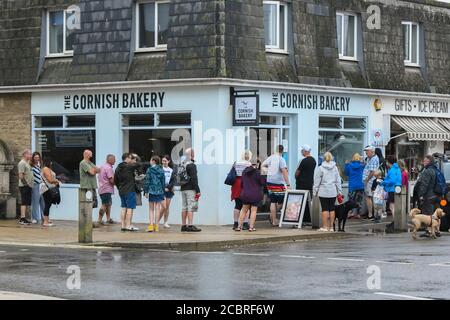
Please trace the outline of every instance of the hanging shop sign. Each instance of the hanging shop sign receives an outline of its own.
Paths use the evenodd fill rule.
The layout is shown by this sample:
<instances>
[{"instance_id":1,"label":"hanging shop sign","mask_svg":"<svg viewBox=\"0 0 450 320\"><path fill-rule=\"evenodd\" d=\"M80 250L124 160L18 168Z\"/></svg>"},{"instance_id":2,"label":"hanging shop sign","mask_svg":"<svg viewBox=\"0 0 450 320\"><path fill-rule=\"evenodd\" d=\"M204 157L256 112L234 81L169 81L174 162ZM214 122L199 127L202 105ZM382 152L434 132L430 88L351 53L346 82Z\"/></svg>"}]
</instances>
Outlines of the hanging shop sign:
<instances>
[{"instance_id":1,"label":"hanging shop sign","mask_svg":"<svg viewBox=\"0 0 450 320\"><path fill-rule=\"evenodd\" d=\"M372 145L376 147L383 147L384 145L384 139L383 130L381 129L373 129L372 131L371 140L372 138L371 145Z\"/></svg>"},{"instance_id":2,"label":"hanging shop sign","mask_svg":"<svg viewBox=\"0 0 450 320\"><path fill-rule=\"evenodd\" d=\"M235 90L232 96L233 112L233 126L259 126L259 95L255 92L252 94L248 94L246 90L239 92Z\"/></svg>"}]
</instances>

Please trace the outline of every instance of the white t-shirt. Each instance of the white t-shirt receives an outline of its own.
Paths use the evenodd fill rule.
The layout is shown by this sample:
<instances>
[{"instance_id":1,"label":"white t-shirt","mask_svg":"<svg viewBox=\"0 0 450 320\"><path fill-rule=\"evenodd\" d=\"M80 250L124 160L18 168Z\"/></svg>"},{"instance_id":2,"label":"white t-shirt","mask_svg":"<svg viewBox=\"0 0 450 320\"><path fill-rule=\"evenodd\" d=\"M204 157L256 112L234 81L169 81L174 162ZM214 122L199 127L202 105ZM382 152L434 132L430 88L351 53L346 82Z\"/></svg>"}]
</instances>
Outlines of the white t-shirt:
<instances>
[{"instance_id":1,"label":"white t-shirt","mask_svg":"<svg viewBox=\"0 0 450 320\"><path fill-rule=\"evenodd\" d=\"M252 165L249 161L242 160L237 162L234 165L236 172L237 176L242 176L243 171L248 167Z\"/></svg>"},{"instance_id":2,"label":"white t-shirt","mask_svg":"<svg viewBox=\"0 0 450 320\"><path fill-rule=\"evenodd\" d=\"M272 155L263 162L263 166L268 166L267 178L267 182L269 183L283 185L286 183L283 176L282 171L282 169L288 168L285 159L279 155L275 154L273 155Z\"/></svg>"},{"instance_id":3,"label":"white t-shirt","mask_svg":"<svg viewBox=\"0 0 450 320\"><path fill-rule=\"evenodd\" d=\"M163 169L165 176L165 183L166 187L170 182L170 179L172 175L173 169L169 167L163 167Z\"/></svg>"}]
</instances>

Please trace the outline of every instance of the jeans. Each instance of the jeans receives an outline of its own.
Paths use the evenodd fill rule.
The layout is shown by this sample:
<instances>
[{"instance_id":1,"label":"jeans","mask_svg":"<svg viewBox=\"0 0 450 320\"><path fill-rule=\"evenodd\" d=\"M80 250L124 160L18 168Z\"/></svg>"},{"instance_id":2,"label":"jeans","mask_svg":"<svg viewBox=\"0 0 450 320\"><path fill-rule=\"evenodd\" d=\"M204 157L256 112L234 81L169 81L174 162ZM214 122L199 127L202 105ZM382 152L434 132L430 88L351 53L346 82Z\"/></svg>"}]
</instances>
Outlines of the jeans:
<instances>
[{"instance_id":1,"label":"jeans","mask_svg":"<svg viewBox=\"0 0 450 320\"><path fill-rule=\"evenodd\" d=\"M42 217L45 206L44 200L39 190L39 184L34 184L34 186L32 192L32 202L31 206L32 214L32 219L38 221L39 223L42 219Z\"/></svg>"}]
</instances>

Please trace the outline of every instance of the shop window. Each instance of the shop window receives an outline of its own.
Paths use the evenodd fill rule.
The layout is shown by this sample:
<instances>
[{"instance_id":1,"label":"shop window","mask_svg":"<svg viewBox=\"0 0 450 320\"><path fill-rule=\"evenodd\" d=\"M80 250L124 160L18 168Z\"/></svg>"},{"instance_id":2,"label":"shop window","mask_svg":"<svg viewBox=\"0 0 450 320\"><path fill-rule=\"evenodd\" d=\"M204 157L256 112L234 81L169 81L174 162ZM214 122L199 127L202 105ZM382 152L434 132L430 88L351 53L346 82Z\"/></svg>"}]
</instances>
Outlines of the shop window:
<instances>
[{"instance_id":1,"label":"shop window","mask_svg":"<svg viewBox=\"0 0 450 320\"><path fill-rule=\"evenodd\" d=\"M63 126L63 117L61 116L39 116L35 117L35 127L38 128L62 128Z\"/></svg>"},{"instance_id":2,"label":"shop window","mask_svg":"<svg viewBox=\"0 0 450 320\"><path fill-rule=\"evenodd\" d=\"M38 116L34 117L35 129L34 127L35 150L41 153L42 157L52 159L53 167L58 179L65 184L79 184L80 180L79 173L79 163L82 159L84 150L89 149L95 153L96 147L95 116L92 115L88 116ZM72 130L68 125L73 122ZM88 118L90 126L86 122ZM74 127L81 127L76 129Z\"/></svg>"},{"instance_id":3,"label":"shop window","mask_svg":"<svg viewBox=\"0 0 450 320\"><path fill-rule=\"evenodd\" d=\"M288 23L287 6L285 3L278 1L264 1L264 17L265 39L266 49L269 51L276 51L287 52L287 37Z\"/></svg>"},{"instance_id":4,"label":"shop window","mask_svg":"<svg viewBox=\"0 0 450 320\"><path fill-rule=\"evenodd\" d=\"M339 117L328 117L324 116L326 117L320 117L319 120L319 127L322 128L326 128L341 129L342 127L342 119Z\"/></svg>"},{"instance_id":5,"label":"shop window","mask_svg":"<svg viewBox=\"0 0 450 320\"><path fill-rule=\"evenodd\" d=\"M410 22L402 22L403 35L404 47L404 61L405 65L410 66L419 66L419 24Z\"/></svg>"},{"instance_id":6,"label":"shop window","mask_svg":"<svg viewBox=\"0 0 450 320\"><path fill-rule=\"evenodd\" d=\"M339 58L346 60L357 60L357 16L352 14L346 13L337 13L336 19L337 25L337 38L338 42Z\"/></svg>"},{"instance_id":7,"label":"shop window","mask_svg":"<svg viewBox=\"0 0 450 320\"><path fill-rule=\"evenodd\" d=\"M191 116L189 113L185 114L181 113L167 113L163 114L158 114L158 120L159 118L158 125L161 126L177 126L182 125L182 126L191 124Z\"/></svg>"},{"instance_id":8,"label":"shop window","mask_svg":"<svg viewBox=\"0 0 450 320\"><path fill-rule=\"evenodd\" d=\"M134 115L124 115L122 119L122 123L124 127L129 127L148 126L154 126L155 122L155 115L153 114L136 114Z\"/></svg>"},{"instance_id":9,"label":"shop window","mask_svg":"<svg viewBox=\"0 0 450 320\"><path fill-rule=\"evenodd\" d=\"M74 28L70 26L70 21L74 20L75 11L71 10L60 10L58 11L49 11L47 17L47 56L56 56L73 55L74 30Z\"/></svg>"},{"instance_id":10,"label":"shop window","mask_svg":"<svg viewBox=\"0 0 450 320\"><path fill-rule=\"evenodd\" d=\"M135 153L141 157L143 161L148 162L153 155L162 156L167 155L181 157L184 150L191 147L191 113L162 113L156 114L152 113L148 114L133 115L127 114L122 115L123 131L123 150ZM160 120L155 124L156 118Z\"/></svg>"},{"instance_id":11,"label":"shop window","mask_svg":"<svg viewBox=\"0 0 450 320\"><path fill-rule=\"evenodd\" d=\"M358 153L362 156L366 138L366 118L336 117L329 117L325 116L319 118L319 157L323 157L323 154L328 151L332 153L334 157L342 177L345 182L349 178L344 175L345 161L351 160L354 153Z\"/></svg>"},{"instance_id":12,"label":"shop window","mask_svg":"<svg viewBox=\"0 0 450 320\"><path fill-rule=\"evenodd\" d=\"M280 118L276 116L260 116L260 125L277 125L277 120Z\"/></svg>"},{"instance_id":13,"label":"shop window","mask_svg":"<svg viewBox=\"0 0 450 320\"><path fill-rule=\"evenodd\" d=\"M347 129L366 129L366 119L364 118L344 118L344 128Z\"/></svg>"},{"instance_id":14,"label":"shop window","mask_svg":"<svg viewBox=\"0 0 450 320\"><path fill-rule=\"evenodd\" d=\"M67 116L66 119L66 127L72 127L70 128L77 127L95 127L95 116L93 115L85 115L81 116Z\"/></svg>"},{"instance_id":15,"label":"shop window","mask_svg":"<svg viewBox=\"0 0 450 320\"><path fill-rule=\"evenodd\" d=\"M167 49L167 43L169 28L169 11L170 3L167 1L155 1L151 2L141 2L137 4L137 43L137 50L143 51L159 49L163 50Z\"/></svg>"}]
</instances>

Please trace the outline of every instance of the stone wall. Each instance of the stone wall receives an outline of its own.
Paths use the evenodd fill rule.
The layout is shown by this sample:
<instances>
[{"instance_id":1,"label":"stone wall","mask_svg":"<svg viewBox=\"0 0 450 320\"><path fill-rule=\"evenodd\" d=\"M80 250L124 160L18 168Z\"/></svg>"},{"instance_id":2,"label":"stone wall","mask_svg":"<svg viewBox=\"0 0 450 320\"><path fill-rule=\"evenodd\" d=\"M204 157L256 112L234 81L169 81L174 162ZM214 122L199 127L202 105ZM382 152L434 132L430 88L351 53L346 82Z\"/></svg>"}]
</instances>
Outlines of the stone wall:
<instances>
[{"instance_id":1,"label":"stone wall","mask_svg":"<svg viewBox=\"0 0 450 320\"><path fill-rule=\"evenodd\" d=\"M15 161L17 163L21 160L23 149L31 147L31 94L0 94L0 139L4 141L14 155ZM10 183L10 190L17 199L18 196L18 179L17 166L12 172Z\"/></svg>"}]
</instances>

